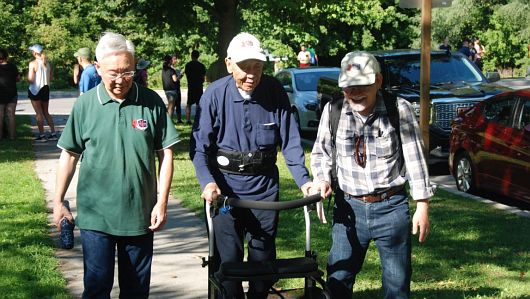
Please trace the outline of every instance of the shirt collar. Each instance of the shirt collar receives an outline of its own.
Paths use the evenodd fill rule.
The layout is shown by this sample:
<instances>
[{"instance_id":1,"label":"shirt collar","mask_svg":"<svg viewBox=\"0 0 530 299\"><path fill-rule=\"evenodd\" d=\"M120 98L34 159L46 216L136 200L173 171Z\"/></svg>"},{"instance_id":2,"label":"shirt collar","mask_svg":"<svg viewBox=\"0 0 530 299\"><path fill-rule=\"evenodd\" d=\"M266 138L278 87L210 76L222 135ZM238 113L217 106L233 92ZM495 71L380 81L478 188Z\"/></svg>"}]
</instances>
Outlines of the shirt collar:
<instances>
[{"instance_id":1,"label":"shirt collar","mask_svg":"<svg viewBox=\"0 0 530 299\"><path fill-rule=\"evenodd\" d=\"M112 98L111 98L106 89L104 86L103 82L99 84L98 84L96 88L97 88L97 97L100 104L103 105L107 103L117 101ZM134 83L133 81L133 85L127 94L123 102L127 101L131 101L136 102L138 101L138 87L135 81Z\"/></svg>"}]
</instances>

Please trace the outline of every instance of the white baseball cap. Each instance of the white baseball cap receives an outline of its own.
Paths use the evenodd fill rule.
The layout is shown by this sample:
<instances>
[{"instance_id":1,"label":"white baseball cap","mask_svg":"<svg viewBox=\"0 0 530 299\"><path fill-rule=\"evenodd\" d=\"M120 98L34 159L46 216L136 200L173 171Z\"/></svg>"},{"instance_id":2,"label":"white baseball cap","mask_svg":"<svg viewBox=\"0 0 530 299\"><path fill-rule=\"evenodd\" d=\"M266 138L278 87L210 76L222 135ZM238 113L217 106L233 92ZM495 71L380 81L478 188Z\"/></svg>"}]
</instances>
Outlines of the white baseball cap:
<instances>
[{"instance_id":1,"label":"white baseball cap","mask_svg":"<svg viewBox=\"0 0 530 299\"><path fill-rule=\"evenodd\" d=\"M39 54L42 53L43 47L39 44L35 44L31 46L28 49Z\"/></svg>"},{"instance_id":2,"label":"white baseball cap","mask_svg":"<svg viewBox=\"0 0 530 299\"><path fill-rule=\"evenodd\" d=\"M256 37L251 34L243 32L235 36L230 43L227 50L227 57L236 63L246 60L250 59L254 59L262 61L266 61L266 57L261 48L260 43Z\"/></svg>"},{"instance_id":3,"label":"white baseball cap","mask_svg":"<svg viewBox=\"0 0 530 299\"><path fill-rule=\"evenodd\" d=\"M357 51L351 52L345 55L341 62L341 70L338 82L338 86L342 88L344 87L353 86L370 85L375 83L375 78L377 73L380 73L380 65L374 56L366 52Z\"/></svg>"}]
</instances>

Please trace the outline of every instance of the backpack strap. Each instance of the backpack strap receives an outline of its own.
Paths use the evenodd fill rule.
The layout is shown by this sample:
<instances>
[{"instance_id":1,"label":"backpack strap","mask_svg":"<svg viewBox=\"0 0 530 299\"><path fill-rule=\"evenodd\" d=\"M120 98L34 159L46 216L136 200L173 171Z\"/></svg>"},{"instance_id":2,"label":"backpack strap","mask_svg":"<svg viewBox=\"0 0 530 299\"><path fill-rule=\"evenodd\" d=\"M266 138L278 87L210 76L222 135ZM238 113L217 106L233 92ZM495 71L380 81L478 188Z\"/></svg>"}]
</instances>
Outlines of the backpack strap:
<instances>
[{"instance_id":1,"label":"backpack strap","mask_svg":"<svg viewBox=\"0 0 530 299\"><path fill-rule=\"evenodd\" d=\"M339 199L344 199L344 193L339 187L338 182L337 167L336 162L337 158L336 141L336 136L341 115L344 98L337 96L332 99L329 103L328 107L329 117L329 130L331 137L332 164L331 169L331 185L333 192L333 197L336 202ZM327 210L329 211L331 203L332 196L330 196L328 200L328 205Z\"/></svg>"},{"instance_id":2,"label":"backpack strap","mask_svg":"<svg viewBox=\"0 0 530 299\"><path fill-rule=\"evenodd\" d=\"M390 123L395 130L398 137L398 144L401 157L402 157L401 162L400 169L403 169L404 162L403 153L402 143L400 131L400 118L399 114L398 101L396 96L392 94L382 90L382 94L385 106Z\"/></svg>"}]
</instances>

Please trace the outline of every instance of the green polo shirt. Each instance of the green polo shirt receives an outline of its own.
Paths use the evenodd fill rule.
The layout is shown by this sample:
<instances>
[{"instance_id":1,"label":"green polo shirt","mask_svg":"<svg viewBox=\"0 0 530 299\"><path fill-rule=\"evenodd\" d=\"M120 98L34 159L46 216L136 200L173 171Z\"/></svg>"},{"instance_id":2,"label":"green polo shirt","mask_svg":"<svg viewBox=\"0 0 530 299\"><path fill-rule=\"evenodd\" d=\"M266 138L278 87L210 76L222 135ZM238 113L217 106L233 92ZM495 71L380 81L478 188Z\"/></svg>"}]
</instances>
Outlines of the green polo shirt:
<instances>
[{"instance_id":1,"label":"green polo shirt","mask_svg":"<svg viewBox=\"0 0 530 299\"><path fill-rule=\"evenodd\" d=\"M157 93L134 83L125 100L121 103L111 99L102 83L77 98L70 116L58 142L58 148L82 155L77 188L77 213L76 224L80 229L95 230L118 236L129 236L142 235L149 232L150 214L157 200L157 183L155 161L155 151L170 147L179 141L177 132L169 116L162 100Z\"/></svg>"}]
</instances>

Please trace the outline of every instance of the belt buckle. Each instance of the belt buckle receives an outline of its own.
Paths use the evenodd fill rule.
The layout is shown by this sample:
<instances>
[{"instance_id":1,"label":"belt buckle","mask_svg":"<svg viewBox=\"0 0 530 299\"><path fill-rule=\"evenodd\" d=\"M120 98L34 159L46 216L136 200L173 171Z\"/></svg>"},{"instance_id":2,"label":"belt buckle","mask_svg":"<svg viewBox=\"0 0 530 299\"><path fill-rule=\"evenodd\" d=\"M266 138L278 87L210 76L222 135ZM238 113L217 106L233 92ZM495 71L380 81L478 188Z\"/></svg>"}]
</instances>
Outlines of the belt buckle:
<instances>
[{"instance_id":1,"label":"belt buckle","mask_svg":"<svg viewBox=\"0 0 530 299\"><path fill-rule=\"evenodd\" d=\"M381 194L380 193L380 198L383 200L387 198L388 194L387 192L389 191L386 191L384 192Z\"/></svg>"}]
</instances>

